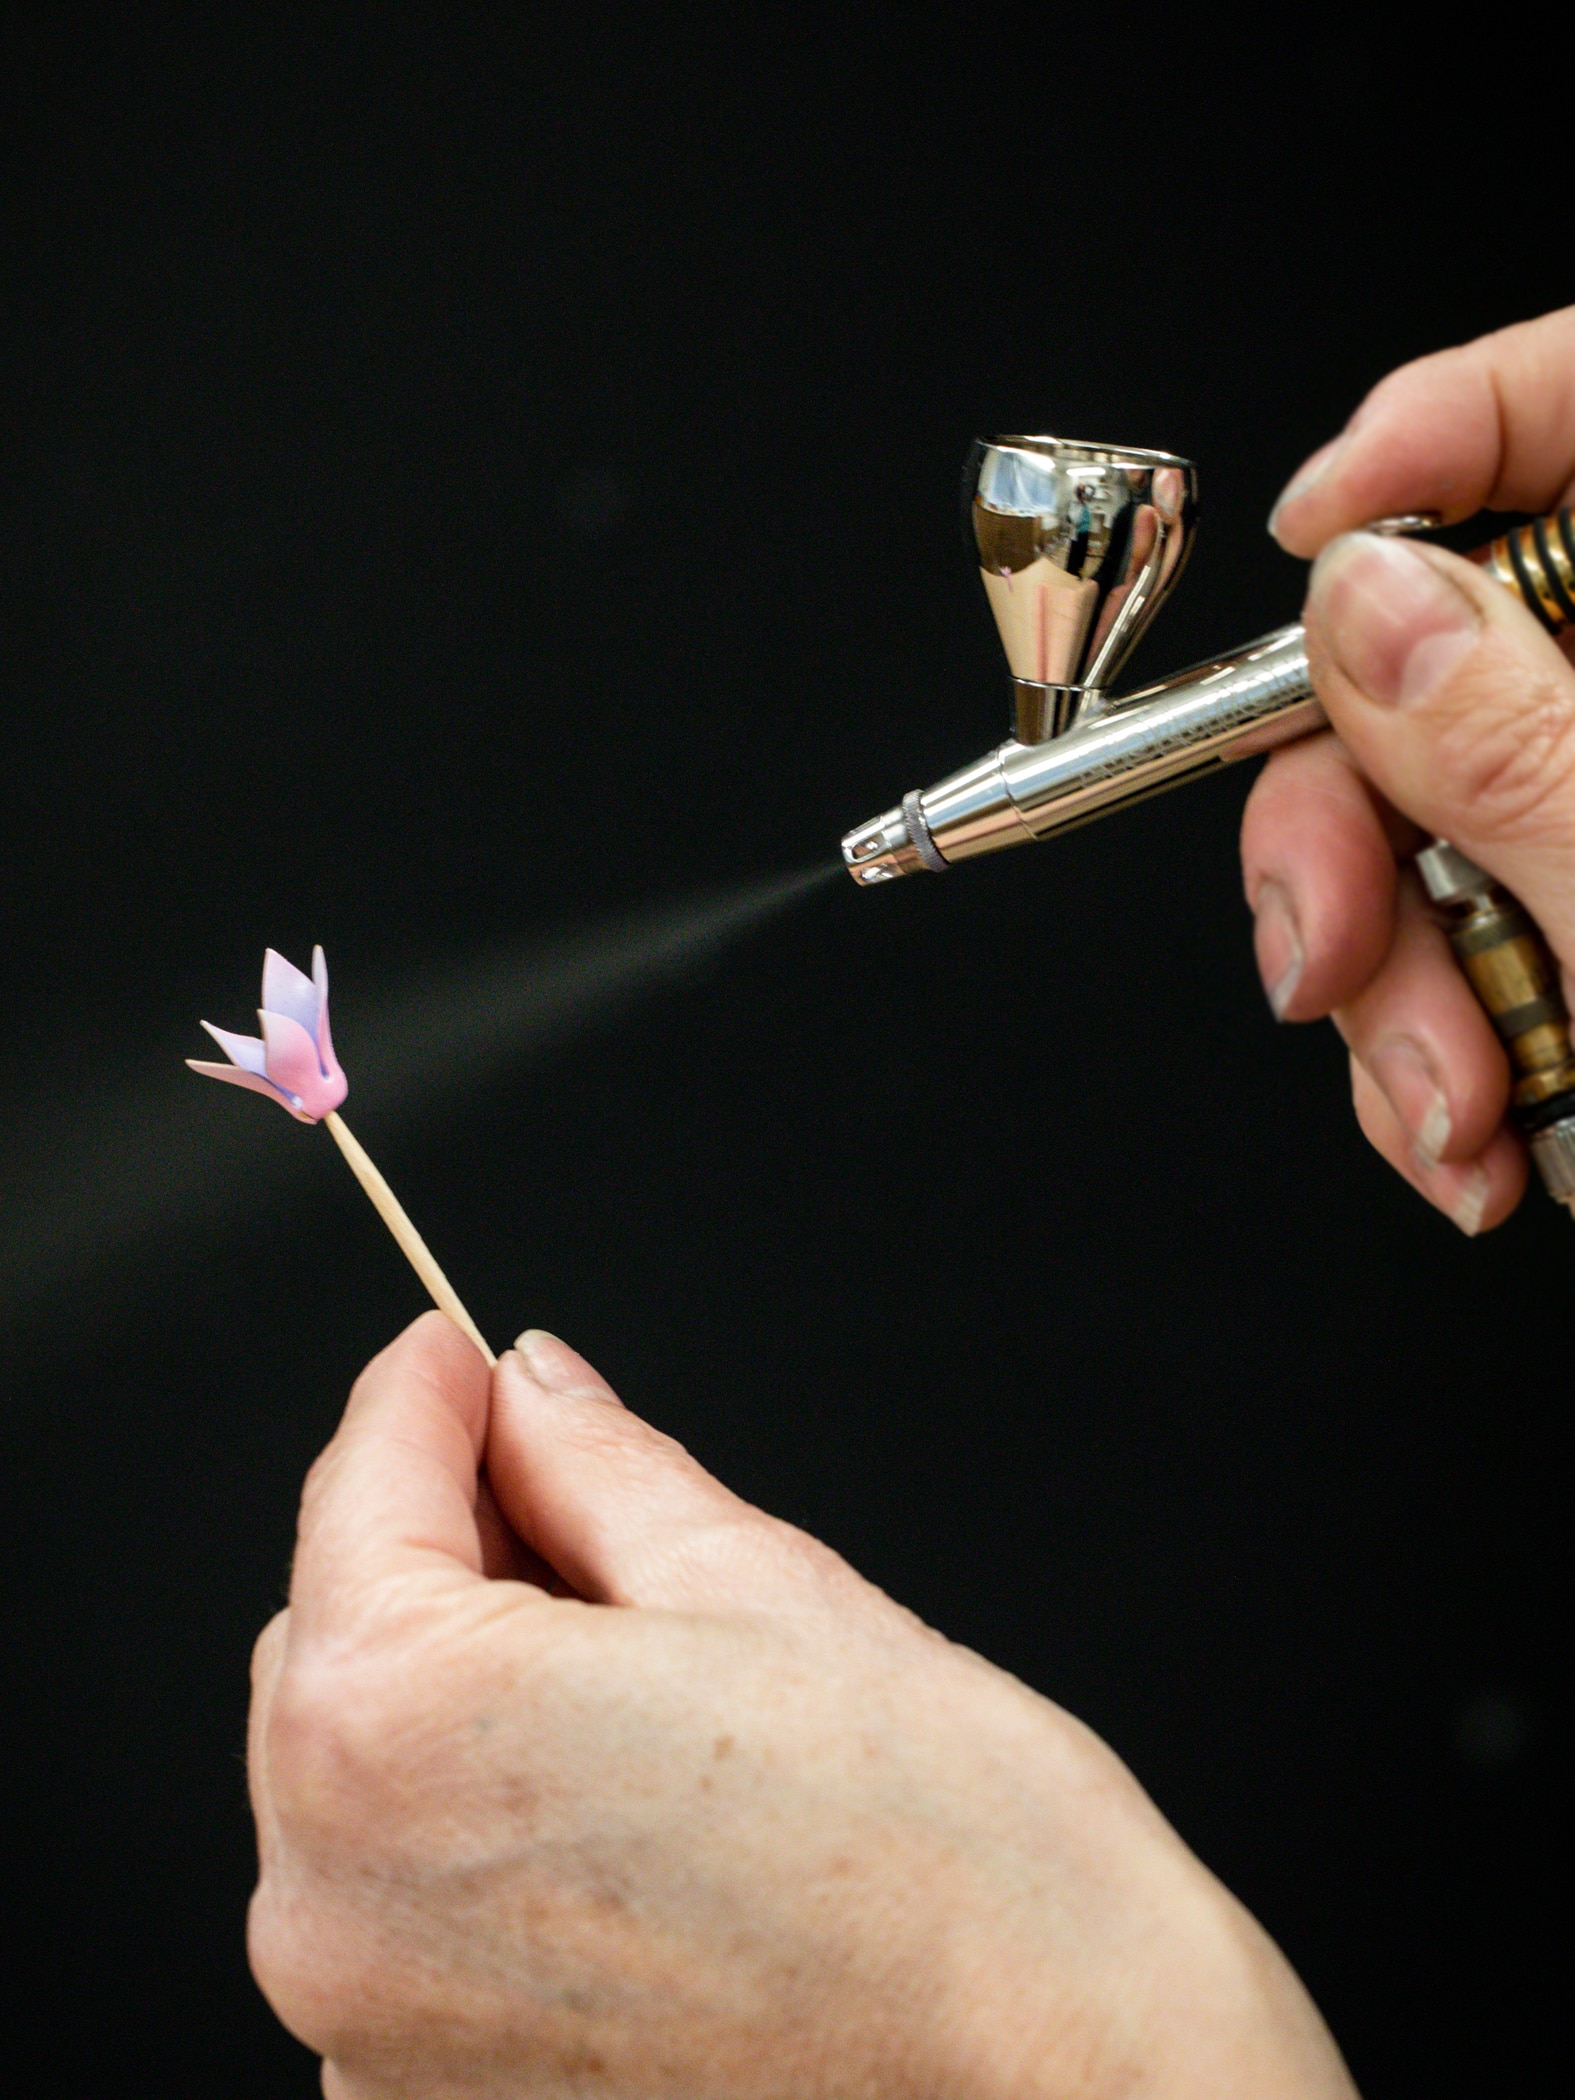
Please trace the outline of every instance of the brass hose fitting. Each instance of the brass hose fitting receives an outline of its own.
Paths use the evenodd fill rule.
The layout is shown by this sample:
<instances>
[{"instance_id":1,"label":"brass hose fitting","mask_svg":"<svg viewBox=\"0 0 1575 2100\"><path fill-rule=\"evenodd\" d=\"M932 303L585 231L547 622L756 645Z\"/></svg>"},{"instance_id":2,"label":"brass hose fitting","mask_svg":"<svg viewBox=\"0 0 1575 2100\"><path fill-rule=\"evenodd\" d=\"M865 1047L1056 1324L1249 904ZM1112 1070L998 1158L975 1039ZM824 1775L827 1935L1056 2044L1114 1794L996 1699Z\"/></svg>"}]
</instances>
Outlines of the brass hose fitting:
<instances>
[{"instance_id":1,"label":"brass hose fitting","mask_svg":"<svg viewBox=\"0 0 1575 2100\"><path fill-rule=\"evenodd\" d=\"M1525 1136L1541 1178L1556 1201L1575 1204L1575 1054L1558 969L1535 924L1508 891L1442 839L1417 855L1417 868L1461 966L1508 1053L1512 1071L1512 1114Z\"/></svg>"}]
</instances>

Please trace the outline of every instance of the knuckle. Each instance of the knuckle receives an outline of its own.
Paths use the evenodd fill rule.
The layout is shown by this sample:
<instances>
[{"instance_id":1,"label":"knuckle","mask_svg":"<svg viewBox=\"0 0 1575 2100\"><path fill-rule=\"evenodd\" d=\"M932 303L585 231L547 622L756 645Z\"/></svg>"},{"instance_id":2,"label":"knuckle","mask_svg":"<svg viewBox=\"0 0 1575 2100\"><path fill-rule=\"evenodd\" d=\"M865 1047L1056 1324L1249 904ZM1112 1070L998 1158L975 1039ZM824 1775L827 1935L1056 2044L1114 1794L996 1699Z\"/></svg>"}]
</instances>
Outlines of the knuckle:
<instances>
[{"instance_id":1,"label":"knuckle","mask_svg":"<svg viewBox=\"0 0 1575 2100\"><path fill-rule=\"evenodd\" d=\"M328 2010L321 1964L309 1950L321 1950L323 1936L316 1921L296 1913L280 1899L275 1883L266 1876L254 1893L247 1914L246 1947L249 1966L260 1990L283 2024L303 2042L320 2049L324 2044Z\"/></svg>"},{"instance_id":2,"label":"knuckle","mask_svg":"<svg viewBox=\"0 0 1575 2100\"><path fill-rule=\"evenodd\" d=\"M724 1595L757 1589L762 1554L756 1526L742 1507L737 1514L719 1513L666 1529L646 1544L643 1555L645 1579L661 1593Z\"/></svg>"},{"instance_id":3,"label":"knuckle","mask_svg":"<svg viewBox=\"0 0 1575 2100\"><path fill-rule=\"evenodd\" d=\"M1512 676L1495 682L1488 691L1467 692L1442 729L1437 746L1437 763L1450 794L1471 812L1472 826L1482 837L1524 839L1575 831L1575 697L1549 674L1534 675L1529 690Z\"/></svg>"},{"instance_id":4,"label":"knuckle","mask_svg":"<svg viewBox=\"0 0 1575 2100\"><path fill-rule=\"evenodd\" d=\"M863 1584L837 1553L791 1525L736 1499L664 1530L644 1544L635 1588L646 1597L727 1599L734 1603L768 1604L773 1611L820 1613L827 1608L846 1610Z\"/></svg>"},{"instance_id":5,"label":"knuckle","mask_svg":"<svg viewBox=\"0 0 1575 2100\"><path fill-rule=\"evenodd\" d=\"M254 1642L251 1655L251 1683L254 1694L268 1683L273 1674L277 1658L288 1637L289 1610L281 1610L265 1625Z\"/></svg>"},{"instance_id":6,"label":"knuckle","mask_svg":"<svg viewBox=\"0 0 1575 2100\"><path fill-rule=\"evenodd\" d=\"M298 1536L304 1536L315 1524L322 1506L329 1495L340 1465L340 1449L336 1438L320 1452L310 1465L302 1485L297 1526Z\"/></svg>"},{"instance_id":7,"label":"knuckle","mask_svg":"<svg viewBox=\"0 0 1575 2100\"><path fill-rule=\"evenodd\" d=\"M844 1583L854 1572L836 1550L806 1531L786 1520L764 1513L757 1520L763 1549L770 1551L786 1565L822 1584Z\"/></svg>"},{"instance_id":8,"label":"knuckle","mask_svg":"<svg viewBox=\"0 0 1575 2100\"><path fill-rule=\"evenodd\" d=\"M817 1647L826 1641L828 1628L835 1628L836 1642L873 1643L872 1652L888 1650L893 1639L948 1651L949 1641L865 1576L831 1546L784 1520L762 1515L754 1551L777 1612L806 1626Z\"/></svg>"},{"instance_id":9,"label":"knuckle","mask_svg":"<svg viewBox=\"0 0 1575 2100\"><path fill-rule=\"evenodd\" d=\"M786 1520L754 1512L756 1519L749 1548L760 1567L777 1579L784 1591L816 1609L827 1607L843 1610L875 1592L837 1550Z\"/></svg>"},{"instance_id":10,"label":"knuckle","mask_svg":"<svg viewBox=\"0 0 1575 2100\"><path fill-rule=\"evenodd\" d=\"M333 1850L342 1842L362 1842L380 1826L379 1806L387 1800L393 1781L399 1727L380 1674L359 1662L337 1663L321 1657L288 1663L280 1677L265 1724L263 1748L274 1807L281 1824L312 1851Z\"/></svg>"},{"instance_id":11,"label":"knuckle","mask_svg":"<svg viewBox=\"0 0 1575 2100\"><path fill-rule=\"evenodd\" d=\"M618 1456L633 1452L654 1456L687 1456L681 1445L617 1403L589 1395L564 1411L555 1425L557 1434L581 1453L597 1456Z\"/></svg>"},{"instance_id":12,"label":"knuckle","mask_svg":"<svg viewBox=\"0 0 1575 2100\"><path fill-rule=\"evenodd\" d=\"M630 1482L654 1484L675 1474L709 1477L681 1442L615 1403L594 1400L573 1410L561 1421L557 1432L576 1456L604 1466Z\"/></svg>"},{"instance_id":13,"label":"knuckle","mask_svg":"<svg viewBox=\"0 0 1575 2100\"><path fill-rule=\"evenodd\" d=\"M377 2038L383 2024L376 2011L387 1990L375 1956L365 1943L366 1936L329 1901L265 1876L251 1899L246 1924L247 1961L260 1990L284 2026L317 2054L342 2060L360 2057Z\"/></svg>"}]
</instances>

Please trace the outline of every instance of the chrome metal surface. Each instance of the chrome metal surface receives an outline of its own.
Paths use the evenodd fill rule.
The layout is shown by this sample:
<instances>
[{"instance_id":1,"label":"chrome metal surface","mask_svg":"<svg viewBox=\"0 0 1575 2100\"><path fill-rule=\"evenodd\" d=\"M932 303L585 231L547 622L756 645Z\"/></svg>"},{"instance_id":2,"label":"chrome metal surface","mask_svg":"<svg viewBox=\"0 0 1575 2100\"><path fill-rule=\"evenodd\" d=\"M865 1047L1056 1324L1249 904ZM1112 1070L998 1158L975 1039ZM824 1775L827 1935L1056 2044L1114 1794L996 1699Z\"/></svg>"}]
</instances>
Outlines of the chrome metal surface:
<instances>
[{"instance_id":1,"label":"chrome metal surface","mask_svg":"<svg viewBox=\"0 0 1575 2100\"><path fill-rule=\"evenodd\" d=\"M1197 502L1196 470L1176 455L1032 435L976 443L971 460L971 516L987 591L1013 673L1016 735L929 789L883 817L848 834L842 846L854 879L875 883L1046 837L1238 759L1259 755L1328 725L1309 681L1303 629L1295 624L1128 696L1112 697L1107 687L1121 661L1174 585L1190 547ZM1575 609L1575 510L1566 510L1496 542L1475 557L1535 611L1540 587ZM1418 861L1440 902L1471 864L1441 840ZM1433 512L1374 520L1375 532L1419 532L1440 522Z\"/></svg>"},{"instance_id":2,"label":"chrome metal surface","mask_svg":"<svg viewBox=\"0 0 1575 2100\"><path fill-rule=\"evenodd\" d=\"M1023 743L1041 742L1063 733L1076 720L1081 709L1094 696L1077 687L1042 683L1024 678L1017 678L1012 681L1014 698L1012 732L1016 740Z\"/></svg>"},{"instance_id":3,"label":"chrome metal surface","mask_svg":"<svg viewBox=\"0 0 1575 2100\"><path fill-rule=\"evenodd\" d=\"M975 444L970 461L971 517L983 580L1015 681L1015 740L1039 742L1065 733L1090 711L1090 697L1106 688L1178 578L1190 546L1197 505L1197 475L1192 463L1171 454L1043 436L1008 436Z\"/></svg>"},{"instance_id":4,"label":"chrome metal surface","mask_svg":"<svg viewBox=\"0 0 1575 2100\"><path fill-rule=\"evenodd\" d=\"M1532 1135L1528 1141L1531 1157L1547 1190L1558 1201L1575 1207L1575 1116L1569 1116Z\"/></svg>"},{"instance_id":5,"label":"chrome metal surface","mask_svg":"<svg viewBox=\"0 0 1575 2100\"><path fill-rule=\"evenodd\" d=\"M924 867L935 873L944 873L947 865L934 842L923 812L921 791L913 790L906 795L901 806L904 827L909 841Z\"/></svg>"},{"instance_id":6,"label":"chrome metal surface","mask_svg":"<svg viewBox=\"0 0 1575 2100\"><path fill-rule=\"evenodd\" d=\"M1415 858L1416 868L1431 901L1441 905L1455 904L1471 899L1485 897L1493 887L1493 878L1444 839L1440 838L1418 852Z\"/></svg>"},{"instance_id":7,"label":"chrome metal surface","mask_svg":"<svg viewBox=\"0 0 1575 2100\"><path fill-rule=\"evenodd\" d=\"M843 857L852 877L862 884L874 884L924 869L926 864L914 843L903 806L898 806L847 834L842 841Z\"/></svg>"},{"instance_id":8,"label":"chrome metal surface","mask_svg":"<svg viewBox=\"0 0 1575 2100\"><path fill-rule=\"evenodd\" d=\"M1265 752L1327 724L1311 686L1302 627L1296 624L1257 639L1238 652L1201 664L1122 699L1052 744L1027 748L1001 747L1000 775L1028 833L1045 838L1110 808L1176 784L1202 770ZM936 845L949 860L946 841L936 832Z\"/></svg>"},{"instance_id":9,"label":"chrome metal surface","mask_svg":"<svg viewBox=\"0 0 1575 2100\"><path fill-rule=\"evenodd\" d=\"M1031 746L1011 740L923 792L918 801L933 846L947 864L1054 834L1116 807L1181 783L1201 770L1262 753L1327 724L1310 685L1302 627L1297 624L1270 633L1231 655L1211 660L1113 703L1053 741ZM889 812L886 818L847 835L843 852L856 878L871 879L859 850L900 812ZM905 873L921 863L905 837L906 852L882 850L878 880Z\"/></svg>"},{"instance_id":10,"label":"chrome metal surface","mask_svg":"<svg viewBox=\"0 0 1575 2100\"><path fill-rule=\"evenodd\" d=\"M1384 536L1412 535L1436 530L1442 523L1442 514L1434 509L1429 511L1395 514L1370 521L1363 530Z\"/></svg>"}]
</instances>

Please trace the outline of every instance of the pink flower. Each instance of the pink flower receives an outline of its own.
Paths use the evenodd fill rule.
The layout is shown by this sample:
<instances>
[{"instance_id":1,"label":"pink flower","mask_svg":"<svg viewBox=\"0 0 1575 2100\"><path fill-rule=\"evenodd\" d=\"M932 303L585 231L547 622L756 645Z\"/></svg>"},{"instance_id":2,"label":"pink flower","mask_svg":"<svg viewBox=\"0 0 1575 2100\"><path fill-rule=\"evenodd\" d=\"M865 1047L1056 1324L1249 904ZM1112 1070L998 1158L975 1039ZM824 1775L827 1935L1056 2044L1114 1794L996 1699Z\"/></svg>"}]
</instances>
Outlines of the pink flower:
<instances>
[{"instance_id":1,"label":"pink flower","mask_svg":"<svg viewBox=\"0 0 1575 2100\"><path fill-rule=\"evenodd\" d=\"M269 1095L302 1122L315 1123L337 1108L346 1098L349 1083L334 1056L329 1029L327 969L322 947L314 947L311 979L272 949L266 951L259 1016L262 1039L227 1033L204 1021L200 1024L231 1058L231 1064L186 1060L194 1071Z\"/></svg>"}]
</instances>

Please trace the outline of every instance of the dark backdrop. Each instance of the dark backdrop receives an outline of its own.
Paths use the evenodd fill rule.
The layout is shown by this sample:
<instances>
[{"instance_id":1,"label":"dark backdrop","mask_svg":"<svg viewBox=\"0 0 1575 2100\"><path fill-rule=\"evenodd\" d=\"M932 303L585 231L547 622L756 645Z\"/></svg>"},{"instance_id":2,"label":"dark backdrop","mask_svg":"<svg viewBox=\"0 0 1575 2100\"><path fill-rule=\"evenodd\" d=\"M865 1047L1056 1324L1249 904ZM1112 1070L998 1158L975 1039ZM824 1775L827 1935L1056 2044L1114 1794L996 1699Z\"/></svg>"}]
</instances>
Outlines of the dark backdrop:
<instances>
[{"instance_id":1,"label":"dark backdrop","mask_svg":"<svg viewBox=\"0 0 1575 2100\"><path fill-rule=\"evenodd\" d=\"M1372 2095L1525 2090L1553 2023L1548 1810L1561 1761L1550 1596L1561 1485L1544 1445L1563 1393L1571 1228L1543 1202L1473 1246L1391 1181L1354 1134L1333 1035L1275 1029L1255 982L1233 844L1246 778L1224 777L1053 846L866 896L835 882L739 944L675 960L670 910L830 856L843 829L983 748L1004 722L1004 668L957 525L957 469L974 433L1039 426L1182 450L1202 462L1205 523L1188 581L1139 659L1151 675L1295 614L1301 576L1262 531L1280 481L1391 364L1566 298L1559 112L1478 39L1426 64L1370 22L1339 42L1290 11L1248 39L981 7L927 28L906 8L813 29L803 14L589 8L322 16L47 10L12 20L4 285L5 985L6 1844L17 2048L50 2050L52 2092L306 2095L316 2074L252 1989L241 1942L251 1857L241 1758L247 1644L283 1593L298 1483L358 1368L422 1300L325 1138L179 1072L200 1015L246 1027L263 946L329 950L353 1118L494 1338L548 1324L739 1489L823 1534L904 1601L1089 1719L1290 1951ZM432 1055L450 986L545 942L551 1014ZM624 958L651 932L664 943L658 981L577 1021L576 956Z\"/></svg>"}]
</instances>

